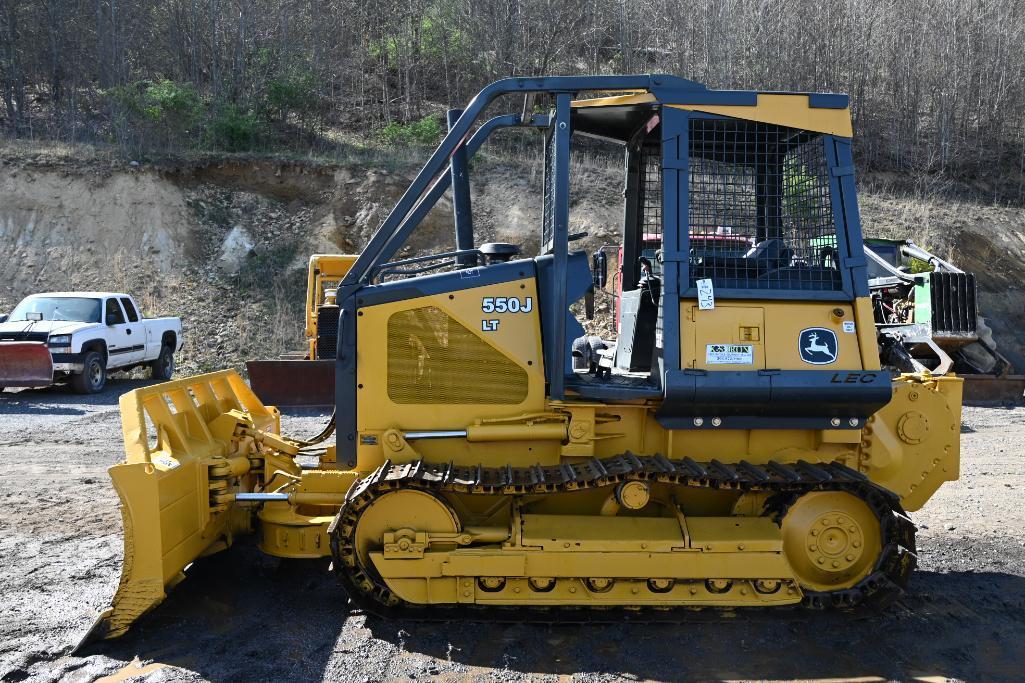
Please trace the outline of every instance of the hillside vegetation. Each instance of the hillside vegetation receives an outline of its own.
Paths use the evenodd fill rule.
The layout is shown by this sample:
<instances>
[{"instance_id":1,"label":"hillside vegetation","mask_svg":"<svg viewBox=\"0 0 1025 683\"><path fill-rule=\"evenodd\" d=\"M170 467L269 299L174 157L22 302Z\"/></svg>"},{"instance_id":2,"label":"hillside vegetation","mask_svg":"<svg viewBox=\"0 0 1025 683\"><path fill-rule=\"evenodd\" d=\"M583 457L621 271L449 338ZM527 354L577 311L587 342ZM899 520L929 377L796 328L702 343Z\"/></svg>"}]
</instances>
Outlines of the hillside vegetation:
<instances>
[{"instance_id":1,"label":"hillside vegetation","mask_svg":"<svg viewBox=\"0 0 1025 683\"><path fill-rule=\"evenodd\" d=\"M1024 198L1025 141L1025 4L1019 0L851 0L837 4L806 0L559 0L340 0L336 2L181 0L5 0L0 6L0 127L8 136L76 142L107 142L132 155L214 149L230 151L269 150L332 156L367 138L398 146L434 143L443 129L442 110L461 105L487 82L510 75L668 72L721 88L833 91L851 93L861 167L972 178L1002 172L1000 181L986 186L992 200Z\"/></svg>"}]
</instances>

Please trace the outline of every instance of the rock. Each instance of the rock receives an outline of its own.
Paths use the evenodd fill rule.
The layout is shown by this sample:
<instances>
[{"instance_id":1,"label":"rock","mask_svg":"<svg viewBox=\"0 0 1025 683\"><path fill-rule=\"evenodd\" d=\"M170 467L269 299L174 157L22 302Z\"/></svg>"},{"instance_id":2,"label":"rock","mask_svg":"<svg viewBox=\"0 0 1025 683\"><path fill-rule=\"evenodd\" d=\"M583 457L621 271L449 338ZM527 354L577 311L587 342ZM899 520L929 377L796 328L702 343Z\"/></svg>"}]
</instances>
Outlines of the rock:
<instances>
[{"instance_id":1,"label":"rock","mask_svg":"<svg viewBox=\"0 0 1025 683\"><path fill-rule=\"evenodd\" d=\"M223 272L233 274L238 273L245 261L254 254L255 242L245 229L240 226L235 226L228 234L222 243L218 260L218 266Z\"/></svg>"}]
</instances>

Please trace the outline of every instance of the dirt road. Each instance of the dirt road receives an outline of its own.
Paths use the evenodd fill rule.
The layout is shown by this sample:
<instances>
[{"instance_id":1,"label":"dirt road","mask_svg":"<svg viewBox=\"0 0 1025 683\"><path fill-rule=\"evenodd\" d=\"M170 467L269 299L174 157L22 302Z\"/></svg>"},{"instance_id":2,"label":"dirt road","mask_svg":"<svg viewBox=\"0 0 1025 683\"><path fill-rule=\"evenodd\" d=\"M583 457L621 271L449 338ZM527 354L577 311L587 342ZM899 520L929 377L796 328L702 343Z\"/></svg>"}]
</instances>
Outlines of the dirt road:
<instances>
[{"instance_id":1,"label":"dirt road","mask_svg":"<svg viewBox=\"0 0 1025 683\"><path fill-rule=\"evenodd\" d=\"M122 639L71 650L110 599L118 581L121 552L120 516L104 470L122 457L117 395L143 382L113 381L106 393L88 400L50 390L0 394L0 679L4 681L88 681L112 674L146 674L149 680L490 680L700 680L837 678L1019 680L1025 676L1025 409L966 409L963 430L962 480L946 486L914 519L919 525L920 570L913 577L909 594L884 616L871 619L824 615L748 620L722 618L712 623L575 626L393 623L349 612L343 593L327 572L327 562L282 562L263 556L249 543L197 563L167 601ZM325 416L307 413L286 418L285 431L308 436L321 428Z\"/></svg>"}]
</instances>

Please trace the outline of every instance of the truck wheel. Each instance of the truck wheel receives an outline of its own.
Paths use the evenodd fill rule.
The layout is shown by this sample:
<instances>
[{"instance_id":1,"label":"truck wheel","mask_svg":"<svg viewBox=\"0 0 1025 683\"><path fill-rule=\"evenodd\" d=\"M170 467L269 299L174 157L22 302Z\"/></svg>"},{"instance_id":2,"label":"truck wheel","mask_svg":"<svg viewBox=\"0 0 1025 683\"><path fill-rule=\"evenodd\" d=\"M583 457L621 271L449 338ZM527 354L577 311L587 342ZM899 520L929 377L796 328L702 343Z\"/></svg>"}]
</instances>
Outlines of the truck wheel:
<instances>
[{"instance_id":1,"label":"truck wheel","mask_svg":"<svg viewBox=\"0 0 1025 683\"><path fill-rule=\"evenodd\" d=\"M150 364L152 378L156 380L165 381L170 380L174 370L174 362L173 351L171 347L165 345L161 348L160 356Z\"/></svg>"},{"instance_id":2,"label":"truck wheel","mask_svg":"<svg viewBox=\"0 0 1025 683\"><path fill-rule=\"evenodd\" d=\"M100 392L105 388L107 373L104 359L100 353L93 351L85 355L83 363L83 371L72 375L72 384L75 391L81 394L91 394Z\"/></svg>"}]
</instances>

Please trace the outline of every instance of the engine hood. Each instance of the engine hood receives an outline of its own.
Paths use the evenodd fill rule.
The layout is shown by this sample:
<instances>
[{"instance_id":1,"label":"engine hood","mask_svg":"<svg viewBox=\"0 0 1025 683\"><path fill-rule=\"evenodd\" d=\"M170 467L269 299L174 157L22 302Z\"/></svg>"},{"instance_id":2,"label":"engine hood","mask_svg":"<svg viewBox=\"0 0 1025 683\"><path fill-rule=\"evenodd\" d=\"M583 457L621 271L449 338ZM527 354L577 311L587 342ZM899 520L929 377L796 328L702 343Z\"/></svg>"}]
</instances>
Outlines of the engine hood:
<instances>
[{"instance_id":1,"label":"engine hood","mask_svg":"<svg viewBox=\"0 0 1025 683\"><path fill-rule=\"evenodd\" d=\"M0 339L12 339L16 340L22 338L31 339L38 338L43 335L49 336L56 334L73 334L90 329L102 327L97 323L90 323L66 321L44 321L34 322L19 321L0 323Z\"/></svg>"}]
</instances>

